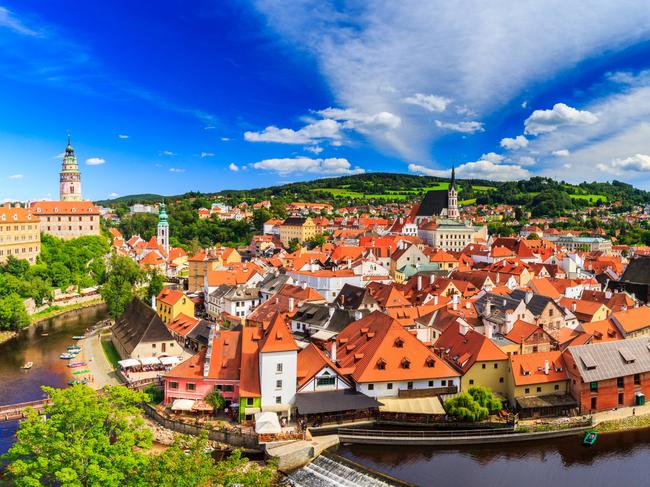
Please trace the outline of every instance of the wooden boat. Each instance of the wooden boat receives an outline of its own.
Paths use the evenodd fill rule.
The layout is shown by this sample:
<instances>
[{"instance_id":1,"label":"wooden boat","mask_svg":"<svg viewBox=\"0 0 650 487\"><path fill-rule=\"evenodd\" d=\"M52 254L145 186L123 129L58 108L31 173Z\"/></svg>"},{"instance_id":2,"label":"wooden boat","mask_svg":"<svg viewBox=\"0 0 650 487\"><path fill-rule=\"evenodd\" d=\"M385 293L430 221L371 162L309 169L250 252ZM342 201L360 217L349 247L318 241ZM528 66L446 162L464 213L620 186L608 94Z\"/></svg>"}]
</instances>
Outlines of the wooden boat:
<instances>
[{"instance_id":1,"label":"wooden boat","mask_svg":"<svg viewBox=\"0 0 650 487\"><path fill-rule=\"evenodd\" d=\"M71 339L76 340L82 340L86 338L85 335L76 335L71 337L73 338Z\"/></svg>"},{"instance_id":2,"label":"wooden boat","mask_svg":"<svg viewBox=\"0 0 650 487\"><path fill-rule=\"evenodd\" d=\"M69 382L68 380L68 385L84 385L88 384L88 381L86 380L70 380Z\"/></svg>"},{"instance_id":3,"label":"wooden boat","mask_svg":"<svg viewBox=\"0 0 650 487\"><path fill-rule=\"evenodd\" d=\"M87 362L75 362L73 363L69 363L67 366L70 368L74 368L83 366L87 365Z\"/></svg>"},{"instance_id":4,"label":"wooden boat","mask_svg":"<svg viewBox=\"0 0 650 487\"><path fill-rule=\"evenodd\" d=\"M586 446L591 446L596 442L597 438L597 433L594 431L588 431L583 439L583 445Z\"/></svg>"},{"instance_id":5,"label":"wooden boat","mask_svg":"<svg viewBox=\"0 0 650 487\"><path fill-rule=\"evenodd\" d=\"M31 361L27 362L20 368L25 369L31 369L33 366L33 362Z\"/></svg>"},{"instance_id":6,"label":"wooden boat","mask_svg":"<svg viewBox=\"0 0 650 487\"><path fill-rule=\"evenodd\" d=\"M67 349L68 352L81 351L81 347L76 345L72 345L74 346L68 346Z\"/></svg>"},{"instance_id":7,"label":"wooden boat","mask_svg":"<svg viewBox=\"0 0 650 487\"><path fill-rule=\"evenodd\" d=\"M67 353L64 353L60 354L60 359L64 359L68 360L76 357L76 354L74 354L66 352Z\"/></svg>"}]
</instances>

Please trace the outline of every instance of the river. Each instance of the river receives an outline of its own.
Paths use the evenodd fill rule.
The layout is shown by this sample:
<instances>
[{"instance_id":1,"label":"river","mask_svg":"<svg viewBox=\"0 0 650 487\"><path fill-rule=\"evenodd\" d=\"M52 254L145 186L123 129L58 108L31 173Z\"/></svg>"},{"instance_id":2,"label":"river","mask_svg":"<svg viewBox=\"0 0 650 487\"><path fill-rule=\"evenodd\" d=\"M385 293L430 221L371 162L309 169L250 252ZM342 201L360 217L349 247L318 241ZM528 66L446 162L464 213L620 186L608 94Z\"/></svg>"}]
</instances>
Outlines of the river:
<instances>
[{"instance_id":1,"label":"river","mask_svg":"<svg viewBox=\"0 0 650 487\"><path fill-rule=\"evenodd\" d=\"M449 448L418 446L419 447L360 445L344 445L338 448L338 454L361 465L390 475L398 479L422 486L477 485L484 487L498 487L517 486L534 487L591 485L595 486L608 485L650 485L650 429L618 433L600 434L594 447L583 447L579 436L544 441Z\"/></svg>"},{"instance_id":2,"label":"river","mask_svg":"<svg viewBox=\"0 0 650 487\"><path fill-rule=\"evenodd\" d=\"M42 385L64 388L71 377L66 361L59 359L59 355L74 341L70 338L75 335L83 335L86 329L107 317L105 305L71 312L46 320L24 330L15 338L0 345L0 405L17 403L40 399L44 396L41 390ZM18 422L0 422L0 454L5 453L12 444ZM22 370L21 366L30 360L35 364L31 370ZM41 336L44 332L48 336Z\"/></svg>"},{"instance_id":3,"label":"river","mask_svg":"<svg viewBox=\"0 0 650 487\"><path fill-rule=\"evenodd\" d=\"M649 485L650 429L640 431L600 435L596 444L590 448L583 448L578 437L514 444L505 444L456 448L355 445L341 445L338 454L365 466L420 486L473 485L501 487L515 485L529 487L574 486L584 483L592 485ZM15 339L0 345L0 405L33 400L43 397L40 387L44 385L65 387L70 377L66 362L59 359L59 354L72 343L71 336L83 334L87 327L106 318L106 311L104 307L86 309L52 318L23 331ZM18 422L0 423L0 455L11 446ZM20 368L26 361L34 361L34 367L28 372Z\"/></svg>"}]
</instances>

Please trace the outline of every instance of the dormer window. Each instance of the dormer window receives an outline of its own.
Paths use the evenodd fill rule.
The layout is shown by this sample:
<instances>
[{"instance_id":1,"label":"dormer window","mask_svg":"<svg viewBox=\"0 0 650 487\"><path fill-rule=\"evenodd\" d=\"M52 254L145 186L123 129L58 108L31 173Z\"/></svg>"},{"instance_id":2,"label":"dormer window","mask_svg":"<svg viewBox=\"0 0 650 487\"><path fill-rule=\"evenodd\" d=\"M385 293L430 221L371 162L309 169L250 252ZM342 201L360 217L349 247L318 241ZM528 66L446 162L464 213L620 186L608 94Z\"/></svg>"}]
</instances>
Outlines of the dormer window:
<instances>
[{"instance_id":1,"label":"dormer window","mask_svg":"<svg viewBox=\"0 0 650 487\"><path fill-rule=\"evenodd\" d=\"M397 337L394 343L395 347L399 348L403 348L404 341L403 340L401 337Z\"/></svg>"},{"instance_id":2,"label":"dormer window","mask_svg":"<svg viewBox=\"0 0 650 487\"><path fill-rule=\"evenodd\" d=\"M411 363L409 359L405 358L403 358L401 362L401 367L404 369L409 369L410 367L410 363Z\"/></svg>"},{"instance_id":3,"label":"dormer window","mask_svg":"<svg viewBox=\"0 0 650 487\"><path fill-rule=\"evenodd\" d=\"M426 366L430 368L433 368L435 365L435 359L431 358L433 357L428 357L425 362Z\"/></svg>"},{"instance_id":4,"label":"dormer window","mask_svg":"<svg viewBox=\"0 0 650 487\"><path fill-rule=\"evenodd\" d=\"M386 362L382 359L379 359L376 364L377 368L380 370L385 370L386 366Z\"/></svg>"}]
</instances>

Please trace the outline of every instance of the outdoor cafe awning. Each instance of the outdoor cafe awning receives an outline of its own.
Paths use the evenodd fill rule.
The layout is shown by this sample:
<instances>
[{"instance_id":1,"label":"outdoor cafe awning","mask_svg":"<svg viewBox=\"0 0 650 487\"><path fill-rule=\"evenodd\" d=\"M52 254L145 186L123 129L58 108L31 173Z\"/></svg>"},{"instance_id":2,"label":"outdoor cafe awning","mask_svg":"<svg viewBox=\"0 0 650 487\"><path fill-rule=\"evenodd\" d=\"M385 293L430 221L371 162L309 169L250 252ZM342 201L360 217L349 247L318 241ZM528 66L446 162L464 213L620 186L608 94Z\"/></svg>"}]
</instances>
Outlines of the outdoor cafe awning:
<instances>
[{"instance_id":1,"label":"outdoor cafe awning","mask_svg":"<svg viewBox=\"0 0 650 487\"><path fill-rule=\"evenodd\" d=\"M278 418L277 414L270 412L259 412L255 414L255 432L258 434L276 434L281 432L281 427Z\"/></svg>"},{"instance_id":2,"label":"outdoor cafe awning","mask_svg":"<svg viewBox=\"0 0 650 487\"><path fill-rule=\"evenodd\" d=\"M299 414L304 415L330 413L370 409L379 407L383 404L375 399L350 389L338 390L298 393L295 397L295 404Z\"/></svg>"},{"instance_id":3,"label":"outdoor cafe awning","mask_svg":"<svg viewBox=\"0 0 650 487\"><path fill-rule=\"evenodd\" d=\"M174 356L164 356L166 357L161 357L159 360L161 364L167 366L171 365L172 366L177 364L180 363L180 359L178 357Z\"/></svg>"},{"instance_id":4,"label":"outdoor cafe awning","mask_svg":"<svg viewBox=\"0 0 650 487\"><path fill-rule=\"evenodd\" d=\"M127 368L139 366L141 365L140 361L136 359L130 358L129 359L125 359L118 362L119 366L124 369Z\"/></svg>"},{"instance_id":5,"label":"outdoor cafe awning","mask_svg":"<svg viewBox=\"0 0 650 487\"><path fill-rule=\"evenodd\" d=\"M140 359L139 359L141 364L146 366L147 365L156 365L161 363L159 359L155 357L145 357Z\"/></svg>"},{"instance_id":6,"label":"outdoor cafe awning","mask_svg":"<svg viewBox=\"0 0 650 487\"><path fill-rule=\"evenodd\" d=\"M176 399L172 405L172 408L171 406L172 411L191 411L195 403L195 401L194 400L184 399Z\"/></svg>"},{"instance_id":7,"label":"outdoor cafe awning","mask_svg":"<svg viewBox=\"0 0 650 487\"><path fill-rule=\"evenodd\" d=\"M380 398L383 405L379 407L380 412L384 412L408 414L444 415L445 411L438 397L407 398Z\"/></svg>"},{"instance_id":8,"label":"outdoor cafe awning","mask_svg":"<svg viewBox=\"0 0 650 487\"><path fill-rule=\"evenodd\" d=\"M196 400L192 408L193 410L203 412L211 412L213 411L213 407L204 401L200 400Z\"/></svg>"}]
</instances>

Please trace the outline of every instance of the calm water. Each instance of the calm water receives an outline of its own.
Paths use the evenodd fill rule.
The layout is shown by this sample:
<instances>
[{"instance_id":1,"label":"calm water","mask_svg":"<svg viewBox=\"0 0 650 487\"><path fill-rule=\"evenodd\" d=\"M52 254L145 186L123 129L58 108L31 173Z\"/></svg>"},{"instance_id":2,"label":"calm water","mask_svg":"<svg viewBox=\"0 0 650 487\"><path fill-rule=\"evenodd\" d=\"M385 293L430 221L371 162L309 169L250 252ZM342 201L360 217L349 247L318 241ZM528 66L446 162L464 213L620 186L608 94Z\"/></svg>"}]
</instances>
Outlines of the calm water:
<instances>
[{"instance_id":1,"label":"calm water","mask_svg":"<svg viewBox=\"0 0 650 487\"><path fill-rule=\"evenodd\" d=\"M47 320L24 331L17 337L10 341L0 345L0 405L16 403L40 399L44 396L40 388L43 385L58 387L65 387L70 377L67 361L59 360L59 356L73 341L71 336L84 334L86 328L107 317L105 306L81 310ZM17 422L1 422L0 427L0 454L5 453L12 443L14 434L17 428ZM22 370L20 366L29 361L35 362L32 370ZM41 336L45 332L49 336Z\"/></svg>"},{"instance_id":2,"label":"calm water","mask_svg":"<svg viewBox=\"0 0 650 487\"><path fill-rule=\"evenodd\" d=\"M479 446L456 448L353 445L339 447L338 454L358 463L420 486L475 485L483 487L505 487L509 486L546 487L550 485L555 487L584 485L597 486L632 486L650 485L650 429L641 431L600 435L594 447L586 448L581 445L581 438L573 437L533 443L529 442L515 444Z\"/></svg>"}]
</instances>

